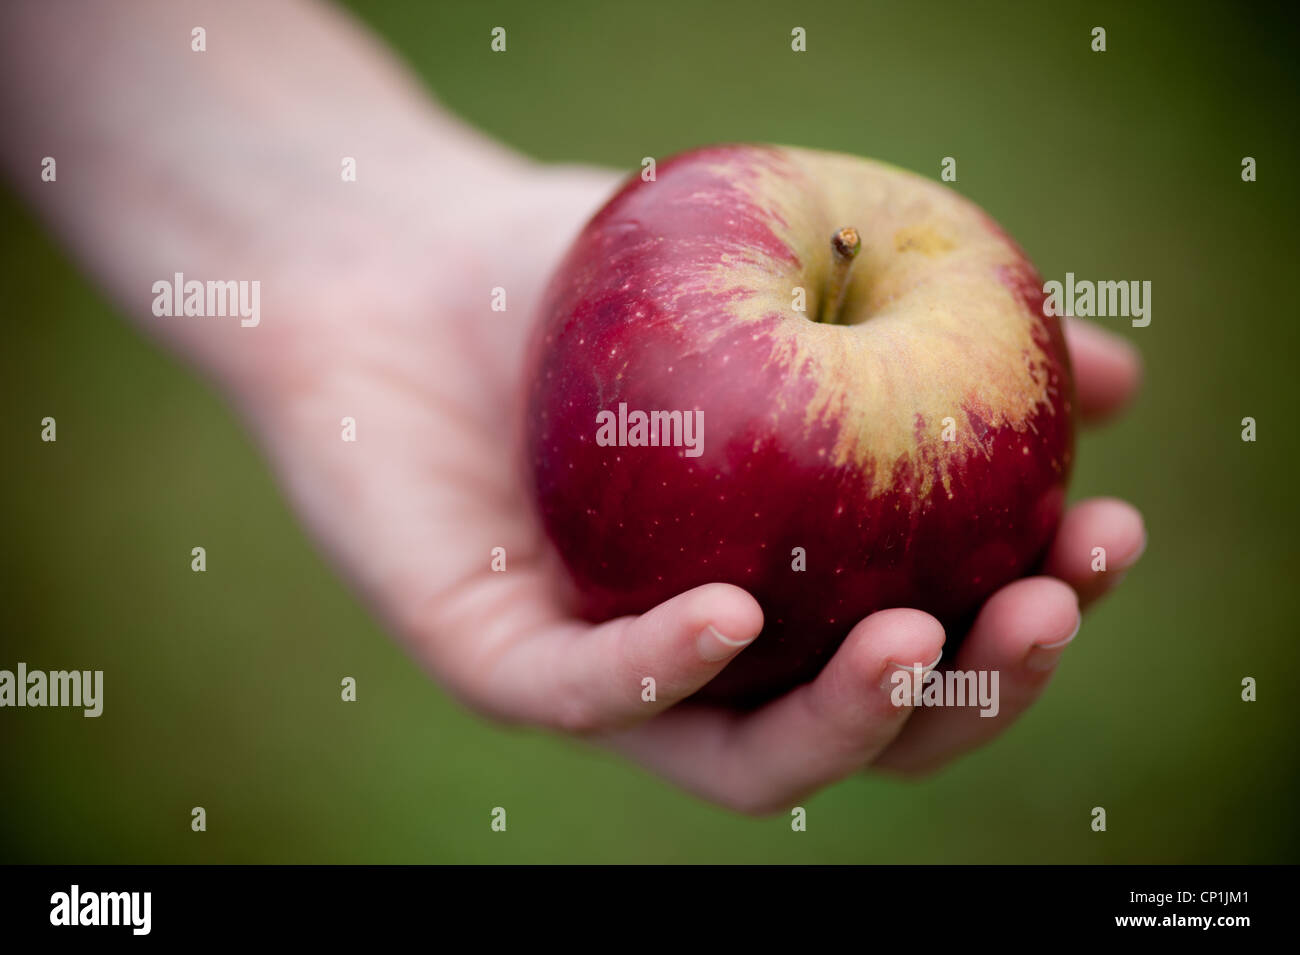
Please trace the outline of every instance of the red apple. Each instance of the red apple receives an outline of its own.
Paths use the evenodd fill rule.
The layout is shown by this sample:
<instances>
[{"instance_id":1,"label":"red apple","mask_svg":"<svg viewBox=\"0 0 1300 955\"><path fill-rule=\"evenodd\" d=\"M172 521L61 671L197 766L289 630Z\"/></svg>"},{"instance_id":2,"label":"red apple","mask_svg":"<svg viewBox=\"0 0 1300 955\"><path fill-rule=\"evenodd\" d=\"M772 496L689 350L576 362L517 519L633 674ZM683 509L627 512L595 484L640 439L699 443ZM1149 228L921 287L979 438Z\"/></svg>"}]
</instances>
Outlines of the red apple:
<instances>
[{"instance_id":1,"label":"red apple","mask_svg":"<svg viewBox=\"0 0 1300 955\"><path fill-rule=\"evenodd\" d=\"M527 447L539 516L581 594L579 612L593 621L641 611L694 586L719 580L741 586L757 597L765 613L764 632L695 698L752 706L814 677L859 619L884 607L918 607L948 626L950 649L984 599L1038 564L1060 520L1072 457L1072 381L1058 320L1043 314L1042 281L1019 247L977 206L928 179L861 158L798 149L740 145L698 149L658 164L657 181L631 180L586 226L557 272L543 303L528 396ZM635 411L662 413L638 431ZM699 422L702 411L702 446L684 428Z\"/></svg>"}]
</instances>

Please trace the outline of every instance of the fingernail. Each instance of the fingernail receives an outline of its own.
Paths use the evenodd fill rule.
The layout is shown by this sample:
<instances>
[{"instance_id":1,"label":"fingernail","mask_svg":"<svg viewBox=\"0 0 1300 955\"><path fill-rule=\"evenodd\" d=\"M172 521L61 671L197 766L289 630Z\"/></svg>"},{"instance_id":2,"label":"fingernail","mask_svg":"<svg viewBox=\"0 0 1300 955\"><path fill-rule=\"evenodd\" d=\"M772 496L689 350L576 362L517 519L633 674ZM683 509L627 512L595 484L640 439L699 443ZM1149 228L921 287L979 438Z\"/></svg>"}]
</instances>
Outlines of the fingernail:
<instances>
[{"instance_id":1,"label":"fingernail","mask_svg":"<svg viewBox=\"0 0 1300 955\"><path fill-rule=\"evenodd\" d=\"M1144 529L1143 537L1137 551L1125 561L1117 570L1121 571L1125 571L1134 567L1143 555L1147 547L1148 540L1148 536Z\"/></svg>"},{"instance_id":2,"label":"fingernail","mask_svg":"<svg viewBox=\"0 0 1300 955\"><path fill-rule=\"evenodd\" d=\"M932 663L925 666L918 663L906 664L891 661L884 669L881 684L881 689L887 692L891 691L897 685L894 674L899 671L911 673L920 667L920 676L923 678L938 665L942 658L943 654L941 650Z\"/></svg>"},{"instance_id":3,"label":"fingernail","mask_svg":"<svg viewBox=\"0 0 1300 955\"><path fill-rule=\"evenodd\" d=\"M1030 649L1025 659L1025 665L1028 669L1040 672L1049 671L1055 667L1064 653L1066 648L1074 639L1080 630L1082 619L1080 615L1072 632L1064 639L1049 643L1041 644L1034 644Z\"/></svg>"},{"instance_id":4,"label":"fingernail","mask_svg":"<svg viewBox=\"0 0 1300 955\"><path fill-rule=\"evenodd\" d=\"M733 640L723 635L713 625L709 625L697 636L697 647L701 658L708 662L717 662L728 658L750 643L754 638L742 641Z\"/></svg>"}]
</instances>

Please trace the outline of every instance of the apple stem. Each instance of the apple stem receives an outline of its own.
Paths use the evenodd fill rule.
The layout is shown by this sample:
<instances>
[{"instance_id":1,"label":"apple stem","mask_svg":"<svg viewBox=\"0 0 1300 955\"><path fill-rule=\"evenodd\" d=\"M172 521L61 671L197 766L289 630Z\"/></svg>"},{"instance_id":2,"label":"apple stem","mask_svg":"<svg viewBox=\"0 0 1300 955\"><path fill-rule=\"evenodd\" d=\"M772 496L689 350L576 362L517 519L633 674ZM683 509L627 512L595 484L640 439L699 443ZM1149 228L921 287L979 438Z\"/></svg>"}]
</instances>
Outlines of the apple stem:
<instances>
[{"instance_id":1,"label":"apple stem","mask_svg":"<svg viewBox=\"0 0 1300 955\"><path fill-rule=\"evenodd\" d=\"M849 275L854 261L860 250L861 242L859 234L854 227L844 227L836 232L831 239L832 253L832 265L827 292L817 321L828 324L839 324L840 312L848 286Z\"/></svg>"}]
</instances>

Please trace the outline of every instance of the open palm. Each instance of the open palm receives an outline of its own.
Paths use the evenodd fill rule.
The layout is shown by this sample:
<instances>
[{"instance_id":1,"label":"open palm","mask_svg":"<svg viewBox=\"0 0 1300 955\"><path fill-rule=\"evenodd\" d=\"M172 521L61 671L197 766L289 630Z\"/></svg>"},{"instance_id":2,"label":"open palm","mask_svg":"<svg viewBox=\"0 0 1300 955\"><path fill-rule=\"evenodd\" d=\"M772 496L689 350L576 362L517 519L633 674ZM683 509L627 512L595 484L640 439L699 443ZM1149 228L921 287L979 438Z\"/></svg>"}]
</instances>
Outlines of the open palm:
<instances>
[{"instance_id":1,"label":"open palm","mask_svg":"<svg viewBox=\"0 0 1300 955\"><path fill-rule=\"evenodd\" d=\"M1080 606L1102 595L1137 558L1145 538L1136 510L1109 498L1078 503L1066 516L1042 576L1014 582L989 599L954 661L961 669L995 669L1001 672L1001 709L993 719L966 708L913 710L891 704L888 680L893 668L937 665L946 638L938 621L919 610L887 609L860 622L818 678L748 715L678 703L710 680L762 630L762 612L754 598L731 584L709 584L679 595L647 613L592 626L567 615L567 580L532 511L519 458L522 368L535 311L547 275L589 214L613 188L614 176L597 170L529 168L463 220L463 240L450 250L387 206L376 205L376 221L350 222L351 232L384 238L385 255L347 270L345 282L314 282L323 292L309 297L311 334L293 342L276 394L250 416L308 527L435 679L469 706L489 716L599 738L694 793L743 812L768 812L869 765L909 773L934 768L1005 730L1038 696L1079 624ZM1110 415L1136 388L1138 365L1131 350L1104 332L1076 324L1067 329L1085 421ZM1112 570L1094 574L1089 559L1095 546L1106 547ZM643 702L640 683L649 674L657 683L657 700ZM488 308L494 287L507 293L505 312ZM343 418L355 419L356 441L341 440ZM506 572L491 570L491 553L505 551ZM319 247L303 260L320 261Z\"/></svg>"}]
</instances>

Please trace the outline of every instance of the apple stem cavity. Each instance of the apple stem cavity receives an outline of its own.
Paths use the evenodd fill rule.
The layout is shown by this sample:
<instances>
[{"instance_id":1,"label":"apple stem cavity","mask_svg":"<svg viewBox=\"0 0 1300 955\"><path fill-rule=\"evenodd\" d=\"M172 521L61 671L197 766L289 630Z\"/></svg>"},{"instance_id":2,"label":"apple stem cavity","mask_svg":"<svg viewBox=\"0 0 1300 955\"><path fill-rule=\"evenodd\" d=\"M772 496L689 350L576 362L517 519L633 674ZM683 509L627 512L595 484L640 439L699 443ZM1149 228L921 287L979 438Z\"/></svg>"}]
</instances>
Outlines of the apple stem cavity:
<instances>
[{"instance_id":1,"label":"apple stem cavity","mask_svg":"<svg viewBox=\"0 0 1300 955\"><path fill-rule=\"evenodd\" d=\"M857 230L852 226L841 228L831 237L832 257L832 264L827 292L823 300L817 321L826 324L841 324L841 309L849 283L849 276L854 262L861 248L861 239Z\"/></svg>"}]
</instances>

